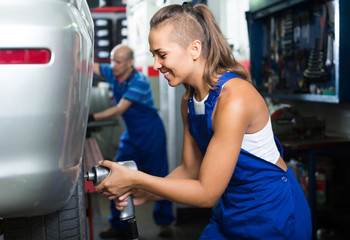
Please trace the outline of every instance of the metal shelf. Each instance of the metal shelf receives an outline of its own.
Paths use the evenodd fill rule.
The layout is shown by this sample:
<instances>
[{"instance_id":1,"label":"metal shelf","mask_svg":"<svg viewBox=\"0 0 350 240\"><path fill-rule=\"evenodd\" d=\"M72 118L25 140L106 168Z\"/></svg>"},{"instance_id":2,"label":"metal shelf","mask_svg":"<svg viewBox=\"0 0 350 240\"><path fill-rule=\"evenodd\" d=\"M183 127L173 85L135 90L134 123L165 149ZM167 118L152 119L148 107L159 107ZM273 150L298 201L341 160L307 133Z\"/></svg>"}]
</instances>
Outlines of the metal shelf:
<instances>
[{"instance_id":1,"label":"metal shelf","mask_svg":"<svg viewBox=\"0 0 350 240\"><path fill-rule=\"evenodd\" d=\"M274 34L272 24L280 23L285 14L292 14L294 18L299 15L299 18L308 11L307 9L314 6L313 0L250 0L250 11L246 13L248 23L248 27L250 47L250 55L251 75L255 82L258 89L262 88L263 83L267 81L266 75L263 75L264 67L269 66L279 76L280 63L278 59L282 59L281 50L282 43L281 36L276 37L276 31ZM277 92L279 86L271 93L261 92L263 96L279 99L307 101L331 103L350 103L350 95L348 92L350 88L350 82L348 78L350 74L350 70L347 66L349 55L346 53L348 49L346 43L350 41L350 32L346 30L349 20L345 17L347 13L345 9L349 9L350 5L350 1L342 0L334 0L328 3L333 3L334 11L334 25L328 25L329 31L334 34L333 41L329 46L333 49L332 64L326 66L329 77L328 81L310 82L316 84L318 88L327 90L332 87L335 91L335 95L319 95L308 93L303 93L287 92L288 90L281 92ZM322 33L319 29L318 23L315 19L315 15L308 15L309 37L312 38L307 41L301 37L297 42L293 42L292 48L294 52L298 51L303 54L304 59L310 55L318 34ZM277 42L279 58L274 57L270 57L271 40ZM293 60L288 56L284 60L288 63L284 66L292 66ZM320 1L317 9L315 8L318 12L322 3ZM301 70L305 69L307 65L303 64ZM286 81L296 79L292 77ZM302 26L299 20L298 26ZM289 68L289 75L292 71ZM265 66L261 66L264 61Z\"/></svg>"},{"instance_id":2,"label":"metal shelf","mask_svg":"<svg viewBox=\"0 0 350 240\"><path fill-rule=\"evenodd\" d=\"M276 99L294 100L309 101L318 102L335 103L339 103L339 97L338 97L334 95L326 95L306 94L294 94L284 93L286 94L280 93L261 93L263 97L268 97Z\"/></svg>"},{"instance_id":3,"label":"metal shelf","mask_svg":"<svg viewBox=\"0 0 350 240\"><path fill-rule=\"evenodd\" d=\"M109 7L105 6L107 7L100 7L93 10L90 12L96 12L94 13L99 12L124 12L125 14L126 10L126 7L121 6L117 7L119 6L112 6L114 7L107 6Z\"/></svg>"}]
</instances>

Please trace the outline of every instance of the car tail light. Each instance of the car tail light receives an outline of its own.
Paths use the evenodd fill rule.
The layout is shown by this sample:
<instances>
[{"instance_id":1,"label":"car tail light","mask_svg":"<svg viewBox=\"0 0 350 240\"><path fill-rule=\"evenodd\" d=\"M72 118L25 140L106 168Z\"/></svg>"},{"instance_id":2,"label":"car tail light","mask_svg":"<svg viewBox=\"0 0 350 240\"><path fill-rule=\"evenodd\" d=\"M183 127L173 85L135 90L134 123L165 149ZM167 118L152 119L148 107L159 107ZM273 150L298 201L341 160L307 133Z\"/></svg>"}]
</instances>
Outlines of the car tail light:
<instances>
[{"instance_id":1,"label":"car tail light","mask_svg":"<svg viewBox=\"0 0 350 240\"><path fill-rule=\"evenodd\" d=\"M0 49L0 64L45 64L49 62L51 58L51 51L48 49Z\"/></svg>"}]
</instances>

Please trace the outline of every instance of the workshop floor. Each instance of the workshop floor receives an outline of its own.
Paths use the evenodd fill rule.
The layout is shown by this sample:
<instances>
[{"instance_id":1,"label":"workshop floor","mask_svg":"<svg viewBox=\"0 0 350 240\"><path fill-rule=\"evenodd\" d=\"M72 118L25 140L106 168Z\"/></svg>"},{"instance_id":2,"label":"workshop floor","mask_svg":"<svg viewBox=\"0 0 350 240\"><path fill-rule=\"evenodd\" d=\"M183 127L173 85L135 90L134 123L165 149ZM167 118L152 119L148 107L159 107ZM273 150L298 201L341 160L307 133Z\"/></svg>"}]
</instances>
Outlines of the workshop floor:
<instances>
[{"instance_id":1,"label":"workshop floor","mask_svg":"<svg viewBox=\"0 0 350 240\"><path fill-rule=\"evenodd\" d=\"M206 226L209 220L209 212L201 210L193 211L180 211L178 221L171 226L173 232L173 236L169 238L161 238L157 236L158 229L152 218L152 212L154 203L148 203L141 206L136 206L135 208L139 237L140 240L167 240L165 239L174 240L194 240L198 239L205 226ZM94 240L102 240L99 236L99 231L109 228L108 217L110 213L109 208L109 200L104 196L98 193L91 193L91 201L93 208L93 222Z\"/></svg>"}]
</instances>

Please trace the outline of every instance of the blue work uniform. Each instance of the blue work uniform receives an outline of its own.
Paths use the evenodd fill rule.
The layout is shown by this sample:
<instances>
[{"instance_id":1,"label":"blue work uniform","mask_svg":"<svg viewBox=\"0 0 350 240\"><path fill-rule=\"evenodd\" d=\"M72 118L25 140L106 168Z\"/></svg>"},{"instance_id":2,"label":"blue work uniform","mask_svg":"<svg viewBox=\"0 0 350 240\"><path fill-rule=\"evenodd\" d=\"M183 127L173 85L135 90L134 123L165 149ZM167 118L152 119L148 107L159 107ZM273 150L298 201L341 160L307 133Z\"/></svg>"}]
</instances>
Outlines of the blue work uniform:
<instances>
[{"instance_id":1,"label":"blue work uniform","mask_svg":"<svg viewBox=\"0 0 350 240\"><path fill-rule=\"evenodd\" d=\"M153 100L150 83L146 76L134 69L128 78L121 83L114 77L111 66L106 64L100 64L100 70L101 74L110 84L112 89L116 104L123 98L134 102L124 113L122 117L125 123L126 130L121 136L115 161L120 161L133 160L137 163L138 169L151 175L161 177L165 177L168 173L168 165L166 147L166 138L164 126L155 106ZM165 224L169 224L174 220L172 202L164 200L162 201L157 201L154 206L153 215L154 220L157 225ZM109 219L113 227L120 230L126 230L127 224L119 220L119 216L120 212L116 209L113 201L111 201L111 215Z\"/></svg>"},{"instance_id":2,"label":"blue work uniform","mask_svg":"<svg viewBox=\"0 0 350 240\"><path fill-rule=\"evenodd\" d=\"M201 236L201 240L208 239L212 240L221 239L262 239L267 240L279 239L302 240L306 239L310 240L312 236L311 216L309 207L304 194L290 167L286 172L281 168L246 151L241 149L234 172L226 189L213 210L213 215L208 226L204 230ZM214 90L210 90L209 95L205 103L205 114L201 115L196 115L194 111L194 106L192 97L188 101L188 117L189 131L196 141L201 152L204 156L213 133L211 116L222 87L224 83L233 78L241 76L228 72L218 80L219 85ZM281 145L276 138L274 138L281 156L284 154Z\"/></svg>"}]
</instances>

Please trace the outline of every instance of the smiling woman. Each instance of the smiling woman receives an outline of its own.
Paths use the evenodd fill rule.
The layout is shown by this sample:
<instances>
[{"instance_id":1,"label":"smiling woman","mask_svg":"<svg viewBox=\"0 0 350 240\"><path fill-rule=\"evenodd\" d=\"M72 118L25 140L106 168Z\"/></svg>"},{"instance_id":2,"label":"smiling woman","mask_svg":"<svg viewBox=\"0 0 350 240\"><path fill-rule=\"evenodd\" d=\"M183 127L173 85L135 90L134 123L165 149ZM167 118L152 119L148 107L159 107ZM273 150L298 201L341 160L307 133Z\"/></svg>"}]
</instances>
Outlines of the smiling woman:
<instances>
[{"instance_id":1,"label":"smiling woman","mask_svg":"<svg viewBox=\"0 0 350 240\"><path fill-rule=\"evenodd\" d=\"M272 131L270 116L264 100L251 83L250 75L235 59L229 46L217 25L212 13L207 6L199 4L192 8L189 4L179 5L167 5L154 14L150 22L151 27L149 37L150 50L154 57L154 69L163 73L170 86L184 85L186 89L181 102L181 112L184 126L182 160L181 165L164 178L157 177L123 168L105 160L100 164L112 169L111 174L95 188L115 201L119 210L127 205L126 198L129 194L133 194L135 204L141 204L147 201L166 199L186 205L201 207L213 207L213 216L210 223L204 230L200 239L311 239L311 220L309 207L303 192L292 171L284 162L282 148Z\"/></svg>"},{"instance_id":2,"label":"smiling woman","mask_svg":"<svg viewBox=\"0 0 350 240\"><path fill-rule=\"evenodd\" d=\"M194 58L198 59L198 51L200 51L201 45L199 41L197 46L196 53L190 49L183 49L180 45L175 42L169 41L168 37L174 30L171 26L165 29L161 29L161 33L157 28L150 31L149 40L151 48L150 50L154 57L154 63L153 68L163 73L165 77L168 81L170 86L176 86L183 83L183 79L190 77L191 71L189 70L193 69L193 63L192 59Z\"/></svg>"},{"instance_id":3,"label":"smiling woman","mask_svg":"<svg viewBox=\"0 0 350 240\"><path fill-rule=\"evenodd\" d=\"M181 10L173 5L170 11L163 14L162 12L165 8L161 9L157 15L153 16L150 23L151 29L149 37L150 46L152 46L152 37L160 38L162 39L154 39L163 46L167 46L175 43L184 50L185 49L189 50L189 54L194 54L194 60L199 61L201 60L200 55L203 59L207 60L205 64L211 63L206 69L203 76L206 84L212 87L216 85L216 81L220 75L228 71L234 72L241 76L246 80L251 81L250 76L244 67L236 62L232 54L231 48L230 48L216 23L214 16L210 13L205 15L208 21L204 21L204 16L201 12L189 6L183 6L182 8L187 14L178 14ZM185 83L186 92L185 97L188 98L194 93L194 89ZM187 49L191 43L195 43L194 49ZM156 60L155 58L154 68L159 70L159 66L156 65ZM200 71L196 71L193 75L200 76ZM165 53L159 55L161 60ZM162 29L162 34L159 34L159 29ZM187 62L182 65L188 66L188 62ZM192 67L191 67L192 71L197 69ZM174 47L175 52L179 50ZM211 31L212 35L208 36ZM165 28L162 26L168 26Z\"/></svg>"}]
</instances>

